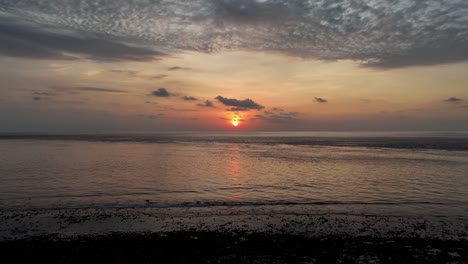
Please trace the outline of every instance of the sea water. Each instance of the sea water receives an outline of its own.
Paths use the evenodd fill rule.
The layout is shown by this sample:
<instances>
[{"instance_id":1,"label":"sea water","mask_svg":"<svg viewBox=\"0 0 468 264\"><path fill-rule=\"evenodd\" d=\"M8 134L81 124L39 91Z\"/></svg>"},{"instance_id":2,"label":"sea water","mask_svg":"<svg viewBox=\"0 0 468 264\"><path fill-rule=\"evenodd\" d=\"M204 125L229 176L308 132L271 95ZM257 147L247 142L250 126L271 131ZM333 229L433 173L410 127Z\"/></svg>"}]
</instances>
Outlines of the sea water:
<instances>
[{"instance_id":1,"label":"sea water","mask_svg":"<svg viewBox=\"0 0 468 264\"><path fill-rule=\"evenodd\" d=\"M305 208L333 208L334 213L366 215L393 215L405 217L419 216L452 219L468 223L468 133L295 133L220 133L100 134L34 135L4 134L0 136L0 211L45 210L62 208L191 208L244 207L257 207L285 208L290 212L300 213Z\"/></svg>"}]
</instances>

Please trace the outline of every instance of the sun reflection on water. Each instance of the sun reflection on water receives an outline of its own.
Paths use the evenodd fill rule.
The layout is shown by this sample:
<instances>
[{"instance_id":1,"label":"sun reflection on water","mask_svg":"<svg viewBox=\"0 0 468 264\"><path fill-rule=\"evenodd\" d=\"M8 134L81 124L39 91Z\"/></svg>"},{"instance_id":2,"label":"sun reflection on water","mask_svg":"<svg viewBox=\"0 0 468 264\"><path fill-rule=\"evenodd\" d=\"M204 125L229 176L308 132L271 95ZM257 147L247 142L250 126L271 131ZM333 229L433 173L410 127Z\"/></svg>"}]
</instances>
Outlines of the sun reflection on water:
<instances>
[{"instance_id":1,"label":"sun reflection on water","mask_svg":"<svg viewBox=\"0 0 468 264\"><path fill-rule=\"evenodd\" d=\"M241 159L240 146L237 144L233 144L231 148L230 147L229 162L227 163L226 170L227 174L229 177L229 183L228 187L231 191L229 200L236 202L241 202L241 194L239 190L241 186L240 179L241 163Z\"/></svg>"}]
</instances>

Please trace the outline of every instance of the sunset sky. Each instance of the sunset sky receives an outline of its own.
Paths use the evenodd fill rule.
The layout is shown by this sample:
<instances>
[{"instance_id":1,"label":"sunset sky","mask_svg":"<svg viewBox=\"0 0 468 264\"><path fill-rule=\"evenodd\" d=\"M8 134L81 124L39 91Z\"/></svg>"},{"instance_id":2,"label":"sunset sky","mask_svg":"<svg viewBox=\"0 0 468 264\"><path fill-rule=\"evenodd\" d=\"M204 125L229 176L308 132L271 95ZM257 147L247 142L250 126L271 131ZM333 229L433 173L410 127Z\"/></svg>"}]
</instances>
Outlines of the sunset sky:
<instances>
[{"instance_id":1,"label":"sunset sky","mask_svg":"<svg viewBox=\"0 0 468 264\"><path fill-rule=\"evenodd\" d=\"M84 132L107 131L206 131L377 130L468 130L468 0L411 1L351 0L312 1L272 0L133 0L78 1L66 0L0 0L0 132ZM237 128L232 125L233 119L239 121Z\"/></svg>"}]
</instances>

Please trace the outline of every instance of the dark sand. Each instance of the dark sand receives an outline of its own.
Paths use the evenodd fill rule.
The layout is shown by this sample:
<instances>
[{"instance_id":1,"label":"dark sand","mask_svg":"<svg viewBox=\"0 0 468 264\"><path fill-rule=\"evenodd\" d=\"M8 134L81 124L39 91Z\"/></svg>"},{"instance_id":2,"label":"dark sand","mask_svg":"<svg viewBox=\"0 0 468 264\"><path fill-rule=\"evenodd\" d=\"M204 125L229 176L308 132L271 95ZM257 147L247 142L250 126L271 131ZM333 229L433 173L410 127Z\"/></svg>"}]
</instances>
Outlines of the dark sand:
<instances>
[{"instance_id":1,"label":"dark sand","mask_svg":"<svg viewBox=\"0 0 468 264\"><path fill-rule=\"evenodd\" d=\"M77 237L69 240L59 239L54 236L45 236L0 243L0 253L3 259L8 259L14 262L73 263L468 263L468 241L439 240L415 238L392 238L380 239L369 237L339 237L333 236L317 238L310 238L298 235L262 233L225 232L181 231L161 234L150 233L146 234L118 233L96 236Z\"/></svg>"},{"instance_id":2,"label":"dark sand","mask_svg":"<svg viewBox=\"0 0 468 264\"><path fill-rule=\"evenodd\" d=\"M268 208L241 208L222 207L218 208L160 209L151 208L137 209L77 209L20 211L0 212L0 254L7 263L36 262L53 263L468 263L467 223L443 219L404 218L393 216L362 216L327 213L320 214L311 208L304 208L311 214L291 214L287 211Z\"/></svg>"}]
</instances>

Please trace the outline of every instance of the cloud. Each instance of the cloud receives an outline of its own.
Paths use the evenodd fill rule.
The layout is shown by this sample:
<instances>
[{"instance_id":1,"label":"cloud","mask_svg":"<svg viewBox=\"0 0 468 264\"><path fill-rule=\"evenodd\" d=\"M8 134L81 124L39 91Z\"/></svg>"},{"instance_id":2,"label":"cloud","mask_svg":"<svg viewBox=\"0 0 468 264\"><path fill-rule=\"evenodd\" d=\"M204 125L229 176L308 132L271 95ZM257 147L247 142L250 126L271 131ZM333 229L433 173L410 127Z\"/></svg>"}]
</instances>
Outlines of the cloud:
<instances>
[{"instance_id":1,"label":"cloud","mask_svg":"<svg viewBox=\"0 0 468 264\"><path fill-rule=\"evenodd\" d=\"M51 30L45 30L40 24L30 23L25 23L19 19L14 20L10 19L6 19L0 15L0 55L30 59L75 60L81 58L99 61L120 61L124 60L135 61L150 61L165 54L156 51L151 48L140 45L132 45L116 38L103 35L98 33L86 32L79 30L74 30L67 28Z\"/></svg>"},{"instance_id":2,"label":"cloud","mask_svg":"<svg viewBox=\"0 0 468 264\"><path fill-rule=\"evenodd\" d=\"M158 89L152 92L151 95L158 97L167 97L174 96L174 94L169 93L166 88L158 88Z\"/></svg>"},{"instance_id":3,"label":"cloud","mask_svg":"<svg viewBox=\"0 0 468 264\"><path fill-rule=\"evenodd\" d=\"M156 74L158 75L143 76L141 77L146 78L152 80L157 79L161 79L166 77L169 75L163 74Z\"/></svg>"},{"instance_id":4,"label":"cloud","mask_svg":"<svg viewBox=\"0 0 468 264\"><path fill-rule=\"evenodd\" d=\"M35 91L34 91L32 93L33 97L31 98L35 101L45 100L50 99L51 96L57 96L58 94L54 92Z\"/></svg>"},{"instance_id":5,"label":"cloud","mask_svg":"<svg viewBox=\"0 0 468 264\"><path fill-rule=\"evenodd\" d=\"M213 103L211 101L207 100L202 104L201 103L197 104L197 106L202 107L208 107L213 108L215 107Z\"/></svg>"},{"instance_id":6,"label":"cloud","mask_svg":"<svg viewBox=\"0 0 468 264\"><path fill-rule=\"evenodd\" d=\"M248 110L253 109L260 110L264 108L264 106L258 104L253 101L254 100L248 99L240 100L228 98L220 96L217 96L215 99L224 104L224 105L231 106L238 108L242 108L244 110Z\"/></svg>"},{"instance_id":7,"label":"cloud","mask_svg":"<svg viewBox=\"0 0 468 264\"><path fill-rule=\"evenodd\" d=\"M284 109L276 107L271 108L272 111L284 112Z\"/></svg>"},{"instance_id":8,"label":"cloud","mask_svg":"<svg viewBox=\"0 0 468 264\"><path fill-rule=\"evenodd\" d=\"M197 98L190 96L185 96L184 95L183 100L188 101L194 101L199 100Z\"/></svg>"},{"instance_id":9,"label":"cloud","mask_svg":"<svg viewBox=\"0 0 468 264\"><path fill-rule=\"evenodd\" d=\"M130 77L140 78L152 80L157 79L161 79L166 77L169 76L165 74L149 75L142 74L138 71L126 70L110 70L109 72L118 74L122 74L126 75Z\"/></svg>"},{"instance_id":10,"label":"cloud","mask_svg":"<svg viewBox=\"0 0 468 264\"><path fill-rule=\"evenodd\" d=\"M115 93L126 93L129 91L114 89L107 88L91 87L77 87L72 89L76 90L83 91L100 92Z\"/></svg>"},{"instance_id":11,"label":"cloud","mask_svg":"<svg viewBox=\"0 0 468 264\"><path fill-rule=\"evenodd\" d=\"M33 95L40 96L45 96L47 97L52 96L56 96L59 94L52 92L47 92L39 91L35 91L34 90Z\"/></svg>"},{"instance_id":12,"label":"cloud","mask_svg":"<svg viewBox=\"0 0 468 264\"><path fill-rule=\"evenodd\" d=\"M273 108L269 111L264 111L263 114L259 114L254 116L251 120L255 120L259 119L265 121L275 123L290 123L300 121L297 118L297 116L301 115L297 112L287 112L282 109L278 108Z\"/></svg>"},{"instance_id":13,"label":"cloud","mask_svg":"<svg viewBox=\"0 0 468 264\"><path fill-rule=\"evenodd\" d=\"M193 69L189 67L185 67L176 66L168 68L168 71L176 71L180 70L189 71Z\"/></svg>"},{"instance_id":14,"label":"cloud","mask_svg":"<svg viewBox=\"0 0 468 264\"><path fill-rule=\"evenodd\" d=\"M163 113L159 113L155 115L149 115L141 114L137 115L138 117L143 118L151 119L152 120L157 119L161 119L164 115Z\"/></svg>"},{"instance_id":15,"label":"cloud","mask_svg":"<svg viewBox=\"0 0 468 264\"><path fill-rule=\"evenodd\" d=\"M126 93L129 91L124 90L108 88L96 87L81 86L77 87L57 86L51 86L48 88L52 89L57 92L60 91L77 91L92 92L96 92L115 93ZM51 94L58 95L55 93L46 93Z\"/></svg>"},{"instance_id":16,"label":"cloud","mask_svg":"<svg viewBox=\"0 0 468 264\"><path fill-rule=\"evenodd\" d=\"M326 103L329 101L325 99L324 98L316 97L315 97L315 101L319 103Z\"/></svg>"},{"instance_id":17,"label":"cloud","mask_svg":"<svg viewBox=\"0 0 468 264\"><path fill-rule=\"evenodd\" d=\"M235 112L240 111L248 111L251 109L240 107L234 107L226 109L226 111L231 111Z\"/></svg>"},{"instance_id":18,"label":"cloud","mask_svg":"<svg viewBox=\"0 0 468 264\"><path fill-rule=\"evenodd\" d=\"M172 106L168 105L161 105L157 102L149 101L145 101L145 104L149 104L152 105L160 111L178 112L193 112L198 110L190 109L182 109L176 108Z\"/></svg>"},{"instance_id":19,"label":"cloud","mask_svg":"<svg viewBox=\"0 0 468 264\"><path fill-rule=\"evenodd\" d=\"M129 70L109 70L109 72L113 73L122 74L130 76L139 76L139 71Z\"/></svg>"},{"instance_id":20,"label":"cloud","mask_svg":"<svg viewBox=\"0 0 468 264\"><path fill-rule=\"evenodd\" d=\"M360 1L348 0L320 1L290 0L192 0L156 1L136 0L131 2L122 0L106 1L72 1L2 0L0 15L3 21L0 31L0 54L31 58L73 59L76 55L99 60L148 60L165 55L147 47L151 45L168 54L187 51L212 52L239 50L278 52L292 56L324 60L355 60L368 67L389 68L459 62L468 60L468 2L461 0L446 1L434 0L398 0L392 1L364 0ZM44 29L54 29L53 33ZM184 67L174 66L175 70Z\"/></svg>"},{"instance_id":21,"label":"cloud","mask_svg":"<svg viewBox=\"0 0 468 264\"><path fill-rule=\"evenodd\" d=\"M449 97L448 99L444 100L445 102L454 103L458 103L464 101L463 99L455 97Z\"/></svg>"}]
</instances>

